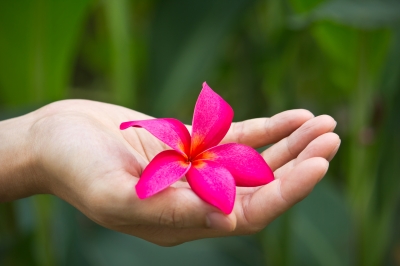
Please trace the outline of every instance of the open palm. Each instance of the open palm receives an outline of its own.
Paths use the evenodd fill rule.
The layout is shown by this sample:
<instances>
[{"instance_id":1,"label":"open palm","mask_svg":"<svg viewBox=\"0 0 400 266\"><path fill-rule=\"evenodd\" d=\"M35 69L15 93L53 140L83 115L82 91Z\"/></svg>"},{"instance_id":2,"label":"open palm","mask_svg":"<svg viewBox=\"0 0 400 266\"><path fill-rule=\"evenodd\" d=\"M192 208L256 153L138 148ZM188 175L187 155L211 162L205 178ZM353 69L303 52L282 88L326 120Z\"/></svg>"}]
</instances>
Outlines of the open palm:
<instances>
[{"instance_id":1,"label":"open palm","mask_svg":"<svg viewBox=\"0 0 400 266\"><path fill-rule=\"evenodd\" d=\"M160 152L170 148L146 131L142 129L119 130L119 125L122 121L147 119L152 118L141 113L118 106L97 102L78 100L68 100L51 104L31 113L35 120L32 130L34 156L37 160L35 171L40 178L41 191L54 194L72 204L95 222L108 228L136 236L160 245L169 246L200 238L247 234L258 232L281 214L309 194L318 181L325 175L329 165L328 161L334 156L340 144L340 138L332 132L337 123L330 117L325 115L316 117L306 110L292 110L280 113L270 118L260 118L234 123L221 143L234 142L245 144L257 148L272 144L262 155L274 172L276 180L264 186L253 188L238 187L234 210L230 215L225 215L219 210L201 200L190 188L184 180L179 181L170 187L147 199L141 200L137 197L134 187L138 181L143 170L152 158Z\"/></svg>"}]
</instances>

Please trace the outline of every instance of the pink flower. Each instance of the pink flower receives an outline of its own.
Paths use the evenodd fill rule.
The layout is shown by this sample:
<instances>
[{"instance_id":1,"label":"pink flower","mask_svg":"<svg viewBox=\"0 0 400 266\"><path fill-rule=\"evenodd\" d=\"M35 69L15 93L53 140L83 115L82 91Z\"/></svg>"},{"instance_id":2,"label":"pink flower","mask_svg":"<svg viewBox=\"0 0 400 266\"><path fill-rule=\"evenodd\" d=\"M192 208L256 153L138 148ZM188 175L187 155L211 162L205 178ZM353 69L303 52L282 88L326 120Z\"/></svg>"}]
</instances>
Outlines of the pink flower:
<instances>
[{"instance_id":1,"label":"pink flower","mask_svg":"<svg viewBox=\"0 0 400 266\"><path fill-rule=\"evenodd\" d=\"M158 193L186 175L187 181L195 193L202 199L227 214L232 213L236 192L236 186L254 187L266 184L274 180L273 173L265 161L253 148L240 144L230 143L217 146L229 130L233 117L233 109L204 82L202 90L196 103L192 124L192 135L190 135L185 125L178 120L171 118L165 118L125 122L120 125L121 130L131 127L139 127L145 129L173 149L159 152L144 170L136 186L136 191L139 198L144 199Z\"/></svg>"}]
</instances>

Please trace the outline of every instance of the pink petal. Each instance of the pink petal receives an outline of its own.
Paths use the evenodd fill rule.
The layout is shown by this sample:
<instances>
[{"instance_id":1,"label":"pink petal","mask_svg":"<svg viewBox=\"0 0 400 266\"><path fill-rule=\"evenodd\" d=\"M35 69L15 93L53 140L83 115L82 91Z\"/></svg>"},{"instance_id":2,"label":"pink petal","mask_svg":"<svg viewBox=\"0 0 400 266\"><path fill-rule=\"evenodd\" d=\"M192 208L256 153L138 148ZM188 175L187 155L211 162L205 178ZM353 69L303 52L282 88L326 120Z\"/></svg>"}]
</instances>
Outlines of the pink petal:
<instances>
[{"instance_id":1,"label":"pink petal","mask_svg":"<svg viewBox=\"0 0 400 266\"><path fill-rule=\"evenodd\" d=\"M136 191L139 198L143 199L153 195L168 187L175 182L185 175L190 168L191 164L190 162L186 162L185 158L179 153L173 150L167 150L157 154L144 170L136 186Z\"/></svg>"},{"instance_id":2,"label":"pink petal","mask_svg":"<svg viewBox=\"0 0 400 266\"><path fill-rule=\"evenodd\" d=\"M191 138L189 133L187 129L183 123L176 119L170 118L159 118L161 119L140 120L136 121L132 121L121 123L120 128L122 130L131 127L136 127L143 128L150 132L150 133L169 146L179 152L185 154L189 154L190 148L190 142Z\"/></svg>"},{"instance_id":3,"label":"pink petal","mask_svg":"<svg viewBox=\"0 0 400 266\"><path fill-rule=\"evenodd\" d=\"M203 84L203 88L196 103L193 119L191 153L192 158L201 152L209 148L218 144L226 134L231 124L233 117L233 111L229 104L217 94L204 82Z\"/></svg>"},{"instance_id":4,"label":"pink petal","mask_svg":"<svg viewBox=\"0 0 400 266\"><path fill-rule=\"evenodd\" d=\"M223 167L213 161L201 160L196 160L186 175L188 182L195 193L206 202L218 208L223 212L227 214L231 213L234 205L236 190L235 182L230 172Z\"/></svg>"},{"instance_id":5,"label":"pink petal","mask_svg":"<svg viewBox=\"0 0 400 266\"><path fill-rule=\"evenodd\" d=\"M274 180L274 175L272 171L260 154L252 148L241 144L230 143L217 146L209 149L196 157L196 159L205 159L214 161L221 165L230 171L234 178L237 186L248 186L250 187L264 185Z\"/></svg>"}]
</instances>

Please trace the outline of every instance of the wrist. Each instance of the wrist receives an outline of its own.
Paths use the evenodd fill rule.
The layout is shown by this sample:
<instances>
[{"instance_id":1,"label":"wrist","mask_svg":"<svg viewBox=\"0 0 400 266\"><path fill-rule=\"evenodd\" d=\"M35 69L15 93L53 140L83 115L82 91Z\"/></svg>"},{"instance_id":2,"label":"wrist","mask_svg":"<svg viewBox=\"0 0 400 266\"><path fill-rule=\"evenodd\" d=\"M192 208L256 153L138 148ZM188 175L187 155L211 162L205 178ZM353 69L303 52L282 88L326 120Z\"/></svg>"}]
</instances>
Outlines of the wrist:
<instances>
[{"instance_id":1,"label":"wrist","mask_svg":"<svg viewBox=\"0 0 400 266\"><path fill-rule=\"evenodd\" d=\"M33 113L4 121L0 121L0 202L15 200L36 194L45 193L46 189L37 172L37 159L34 155L33 148L34 143L33 138L30 133L30 129L34 122L35 121Z\"/></svg>"}]
</instances>

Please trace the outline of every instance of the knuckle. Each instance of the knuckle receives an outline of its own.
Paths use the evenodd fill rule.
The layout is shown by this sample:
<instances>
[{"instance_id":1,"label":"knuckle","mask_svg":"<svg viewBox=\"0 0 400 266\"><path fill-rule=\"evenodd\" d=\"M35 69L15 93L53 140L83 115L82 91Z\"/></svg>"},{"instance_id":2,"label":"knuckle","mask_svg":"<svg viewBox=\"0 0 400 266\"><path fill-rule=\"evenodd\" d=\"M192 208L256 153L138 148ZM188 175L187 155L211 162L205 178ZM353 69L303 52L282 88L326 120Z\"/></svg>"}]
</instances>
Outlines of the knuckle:
<instances>
[{"instance_id":1,"label":"knuckle","mask_svg":"<svg viewBox=\"0 0 400 266\"><path fill-rule=\"evenodd\" d=\"M244 235L251 235L260 232L265 226L264 224L251 218L249 207L250 205L251 197L252 196L248 195L247 196L243 198L242 205L242 219L244 222L246 226L245 225L245 229L243 232Z\"/></svg>"},{"instance_id":2,"label":"knuckle","mask_svg":"<svg viewBox=\"0 0 400 266\"><path fill-rule=\"evenodd\" d=\"M183 228L184 226L184 219L181 213L177 207L175 206L170 207L172 208L167 208L162 211L159 218L159 225L164 226L172 228Z\"/></svg>"},{"instance_id":3,"label":"knuckle","mask_svg":"<svg viewBox=\"0 0 400 266\"><path fill-rule=\"evenodd\" d=\"M233 132L236 137L236 142L238 143L242 143L245 134L244 131L244 122L235 122L237 123L233 123Z\"/></svg>"},{"instance_id":4,"label":"knuckle","mask_svg":"<svg viewBox=\"0 0 400 266\"><path fill-rule=\"evenodd\" d=\"M264 133L266 137L266 138L270 138L271 136L271 130L273 127L273 123L272 125L273 120L270 118L266 118L264 121L264 126L263 124L264 129Z\"/></svg>"}]
</instances>

